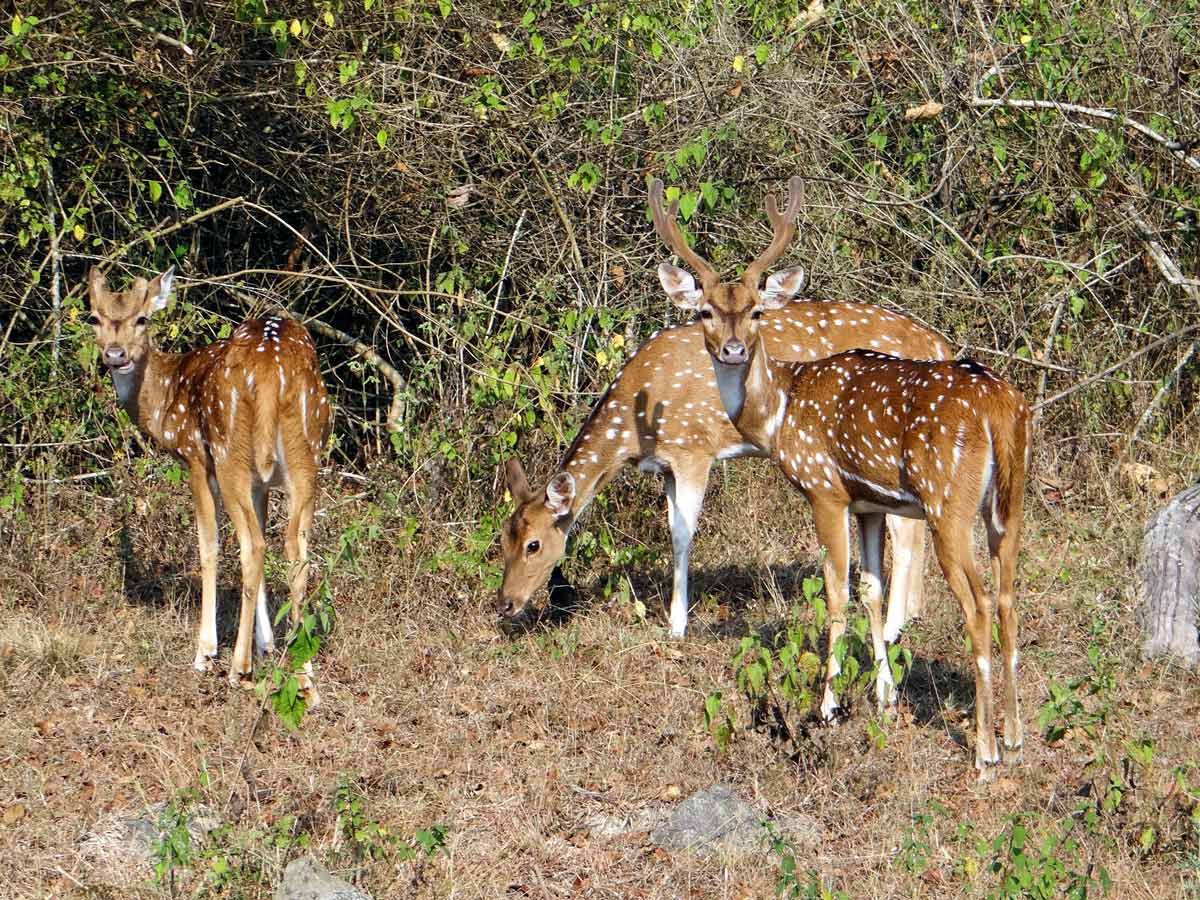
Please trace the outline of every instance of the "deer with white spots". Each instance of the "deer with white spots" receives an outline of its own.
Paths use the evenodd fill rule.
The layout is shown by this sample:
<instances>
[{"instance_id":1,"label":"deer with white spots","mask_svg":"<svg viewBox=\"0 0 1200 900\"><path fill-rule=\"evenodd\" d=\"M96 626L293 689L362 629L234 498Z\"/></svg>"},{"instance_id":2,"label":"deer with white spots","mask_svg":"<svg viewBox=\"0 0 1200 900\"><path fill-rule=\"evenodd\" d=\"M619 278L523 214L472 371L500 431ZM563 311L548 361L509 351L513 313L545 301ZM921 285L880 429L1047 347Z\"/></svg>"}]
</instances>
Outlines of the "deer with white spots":
<instances>
[{"instance_id":1,"label":"deer with white spots","mask_svg":"<svg viewBox=\"0 0 1200 900\"><path fill-rule=\"evenodd\" d=\"M771 249L748 268L735 290L716 290L710 282L697 288L689 274L664 263L659 272L663 287L676 305L698 313L724 407L741 436L769 456L811 504L818 538L826 550L824 569L829 604L830 650L845 630L848 597L850 516L857 519L861 548L861 592L867 608L877 666L876 698L885 709L896 702L881 613L883 515L900 515L928 521L942 571L962 609L975 660L976 708L976 766L984 778L1000 759L993 727L991 667L992 607L973 560L972 522L977 514L983 518L996 584L1000 639L1005 669L1003 750L1007 762L1018 760L1023 740L1016 691L1017 635L1013 581L1020 540L1030 410L1019 391L973 360L916 361L870 350L851 350L818 361L798 363L774 359L766 340L765 314L782 307L804 286L803 270L787 269L768 276L764 289L758 288L763 273L793 237L801 193L799 178L792 178L788 208L781 214L772 195L765 204L775 234ZM830 651L821 713L832 719L838 706L831 684L839 665Z\"/></svg>"},{"instance_id":2,"label":"deer with white spots","mask_svg":"<svg viewBox=\"0 0 1200 900\"><path fill-rule=\"evenodd\" d=\"M766 455L739 435L725 412L712 367L705 361L702 328L694 322L658 331L636 351L600 399L543 489L532 490L520 462L510 458L503 472L516 508L500 531L505 576L495 604L498 614L509 619L523 614L533 593L544 585L564 553L568 532L590 501L625 464L664 475L674 560L674 572L669 624L671 637L683 638L688 625L688 566L690 551L713 460ZM768 312L761 332L773 355L790 360L812 360L861 345L905 356L940 359L952 355L942 338L903 316L863 303L802 301ZM894 640L909 617L921 614L924 529L922 523L891 516L887 520L893 543L894 572L889 593L888 630ZM671 218L661 214L661 190L653 207L659 232L700 273L712 290L738 290L736 285L722 286L715 272L687 246Z\"/></svg>"},{"instance_id":3,"label":"deer with white spots","mask_svg":"<svg viewBox=\"0 0 1200 900\"><path fill-rule=\"evenodd\" d=\"M111 292L100 269L89 272L90 317L103 364L111 371L118 401L141 431L187 467L195 508L202 576L201 614L194 667L207 672L217 654L216 589L218 556L217 497L223 502L240 544L242 579L239 622L229 675L230 682L250 687L252 631L259 653L272 653L275 640L264 585L265 527L268 488L283 487L288 493L289 519L283 547L290 566L290 611L293 623L299 619L307 591L307 543L314 515L320 455L331 425L331 411L311 337L303 326L287 318L246 319L228 338L180 355L156 350L146 330L150 316L166 307L175 267L149 281L138 277L126 291ZM309 708L319 701L309 662L297 678Z\"/></svg>"}]
</instances>

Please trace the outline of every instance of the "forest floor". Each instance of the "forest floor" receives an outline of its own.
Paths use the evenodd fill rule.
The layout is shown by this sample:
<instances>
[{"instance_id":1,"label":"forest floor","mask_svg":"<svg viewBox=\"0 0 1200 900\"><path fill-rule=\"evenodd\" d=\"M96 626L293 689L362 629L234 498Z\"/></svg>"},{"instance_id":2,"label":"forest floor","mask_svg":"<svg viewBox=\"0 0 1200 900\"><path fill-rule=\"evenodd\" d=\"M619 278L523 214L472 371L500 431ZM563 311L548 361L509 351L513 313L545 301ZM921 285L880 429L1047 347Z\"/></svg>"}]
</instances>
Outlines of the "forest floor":
<instances>
[{"instance_id":1,"label":"forest floor","mask_svg":"<svg viewBox=\"0 0 1200 900\"><path fill-rule=\"evenodd\" d=\"M307 851L378 897L769 897L780 887L799 897L843 890L850 897L1055 896L1079 887L1096 896L1160 898L1199 895L1200 678L1139 659L1133 577L1142 523L1157 501L1126 492L1118 503L1090 500L1060 482L1031 488L1019 582L1023 763L980 785L970 756L973 687L958 610L932 560L927 560L927 612L901 639L914 655L895 722L880 721L867 697L850 698L850 716L835 728L797 720L791 743L754 728L729 660L743 635L781 621L820 558L804 505L760 462L717 467L693 557L693 625L686 641L666 640L663 601L671 580L663 500L645 476L622 476L582 525L645 552L616 571L603 554L565 565L586 603L574 614L516 637L500 634L478 572L480 561L495 566L496 548L455 563L444 548L461 545L497 501L487 485L459 513L413 529L383 501L412 489L402 473L375 473L369 483L327 474L313 549L353 548L357 557L330 574L338 623L316 659L322 704L291 733L250 694L227 686L230 608L238 577L234 541L225 532L221 571L222 655L213 674L192 671L200 576L186 486L120 475L114 500L82 483L49 487L26 498L24 517L3 520L0 547L0 891L4 897L272 896L285 863ZM647 830L680 799L718 782L775 819L786 843L706 855L658 849ZM202 811L220 823L205 839L157 849L161 875L123 849L119 823L144 814L148 805L167 826ZM723 750L703 723L704 699L718 690L738 718ZM270 537L278 543L281 516L275 508Z\"/></svg>"}]
</instances>

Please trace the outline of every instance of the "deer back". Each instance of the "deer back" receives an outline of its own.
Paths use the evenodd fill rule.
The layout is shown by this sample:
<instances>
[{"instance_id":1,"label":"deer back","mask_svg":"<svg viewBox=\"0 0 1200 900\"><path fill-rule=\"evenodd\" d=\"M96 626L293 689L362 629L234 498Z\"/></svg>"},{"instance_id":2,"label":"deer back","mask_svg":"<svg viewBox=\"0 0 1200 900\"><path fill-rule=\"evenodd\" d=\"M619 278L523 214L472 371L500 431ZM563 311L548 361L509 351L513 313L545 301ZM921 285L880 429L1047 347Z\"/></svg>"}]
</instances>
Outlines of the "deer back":
<instances>
[{"instance_id":1,"label":"deer back","mask_svg":"<svg viewBox=\"0 0 1200 900\"><path fill-rule=\"evenodd\" d=\"M963 494L976 494L986 488L996 438L1013 439L1014 423L1027 415L1027 405L1018 391L986 367L973 361L919 361L859 350L795 367L784 422L774 452L787 475L804 490L840 490L849 498L881 503L918 504L936 514L954 489L964 488ZM1024 452L1024 430L1019 439Z\"/></svg>"},{"instance_id":2,"label":"deer back","mask_svg":"<svg viewBox=\"0 0 1200 900\"><path fill-rule=\"evenodd\" d=\"M175 357L173 365L148 367L142 405L160 411L157 424L163 445L190 461L209 458L218 466L230 460L256 465L264 481L273 474L267 460L277 458L281 443L290 454L303 450L316 463L331 423L330 409L311 336L301 325L287 318L246 319L229 338Z\"/></svg>"}]
</instances>

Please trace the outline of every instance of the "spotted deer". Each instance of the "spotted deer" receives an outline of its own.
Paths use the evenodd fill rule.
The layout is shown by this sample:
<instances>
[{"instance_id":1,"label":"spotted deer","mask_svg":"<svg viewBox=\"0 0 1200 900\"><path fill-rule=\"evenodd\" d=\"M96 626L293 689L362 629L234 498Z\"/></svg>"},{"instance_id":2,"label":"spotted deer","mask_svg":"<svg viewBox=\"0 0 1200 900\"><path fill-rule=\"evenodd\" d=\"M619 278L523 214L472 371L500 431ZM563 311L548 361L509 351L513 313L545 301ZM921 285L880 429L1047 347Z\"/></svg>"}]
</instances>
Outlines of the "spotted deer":
<instances>
[{"instance_id":1,"label":"spotted deer","mask_svg":"<svg viewBox=\"0 0 1200 900\"><path fill-rule=\"evenodd\" d=\"M991 604L973 560L972 522L977 513L983 518L996 583L999 626L1005 672L1003 750L1009 762L1018 759L1023 741L1016 691L1017 658L1013 579L1020 540L1030 410L1019 391L985 367L970 360L915 361L875 349L856 349L806 363L774 359L768 339L770 311L782 309L804 285L803 270L785 269L759 280L792 239L801 196L800 179L792 178L788 207L781 214L772 195L764 204L775 233L769 250L746 269L740 284L723 286L703 280L698 289L691 275L666 263L659 267L662 286L677 306L699 313L705 346L725 410L742 438L770 457L811 505L818 538L826 551L824 570L829 604L830 640L822 714L832 719L838 706L832 683L840 669L832 648L845 629L848 597L850 517L855 516L860 536L862 594L867 608L877 668L876 697L885 708L896 701L881 612L883 515L900 515L928 521L939 565L962 609L975 660L976 710L976 765L983 777L1000 758L993 728L991 668ZM656 220L675 217L661 209L661 185L651 188ZM677 353L674 365L695 361Z\"/></svg>"},{"instance_id":2,"label":"spotted deer","mask_svg":"<svg viewBox=\"0 0 1200 900\"><path fill-rule=\"evenodd\" d=\"M149 281L139 277L125 291L111 292L100 269L92 268L88 282L91 310L90 319L105 367L111 372L119 403L141 431L187 467L195 508L202 576L202 603L194 667L207 672L217 654L216 583L218 556L217 500L219 496L232 522L240 546L242 579L239 625L228 679L247 686L251 668L251 631L259 653L270 654L275 644L264 584L265 524L268 487L282 487L288 492L289 518L284 544L290 567L290 612L293 623L299 619L307 589L307 542L313 521L320 454L330 428L331 411L311 338L303 326L287 318L246 319L227 339L181 354L156 350L146 329L151 315L165 308L175 275L173 267ZM309 707L320 702L309 662L298 679Z\"/></svg>"},{"instance_id":3,"label":"spotted deer","mask_svg":"<svg viewBox=\"0 0 1200 900\"><path fill-rule=\"evenodd\" d=\"M712 368L704 359L704 341L701 326L694 322L659 331L641 345L603 394L543 488L532 490L520 461L510 458L503 469L515 509L499 532L505 571L495 610L505 619L519 616L562 559L569 530L593 498L626 463L664 475L674 563L669 623L671 637L683 638L688 625L688 566L690 551L713 460L766 455L739 435L726 415ZM773 355L792 360L812 360L858 346L876 347L899 355L939 359L951 356L950 348L939 336L903 316L864 303L801 301L767 312L761 332ZM925 533L922 524L890 515L887 520L893 543L893 576L889 592L887 632L895 639L909 616L920 615ZM677 236L678 228L658 210L654 215L660 234L715 287L717 274Z\"/></svg>"}]
</instances>

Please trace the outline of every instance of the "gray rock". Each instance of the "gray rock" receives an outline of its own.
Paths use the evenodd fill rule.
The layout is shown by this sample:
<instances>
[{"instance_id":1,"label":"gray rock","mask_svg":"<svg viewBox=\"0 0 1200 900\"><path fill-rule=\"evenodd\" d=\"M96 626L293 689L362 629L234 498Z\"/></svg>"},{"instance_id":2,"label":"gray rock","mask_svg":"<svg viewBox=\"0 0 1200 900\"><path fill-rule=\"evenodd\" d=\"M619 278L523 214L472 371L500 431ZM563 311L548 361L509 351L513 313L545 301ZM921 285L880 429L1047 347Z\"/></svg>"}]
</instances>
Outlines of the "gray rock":
<instances>
[{"instance_id":1,"label":"gray rock","mask_svg":"<svg viewBox=\"0 0 1200 900\"><path fill-rule=\"evenodd\" d=\"M333 875L310 856L306 856L292 861L285 869L283 877L274 895L275 900L372 900L371 896L339 878Z\"/></svg>"},{"instance_id":2,"label":"gray rock","mask_svg":"<svg viewBox=\"0 0 1200 900\"><path fill-rule=\"evenodd\" d=\"M716 849L748 850L762 847L765 835L763 824L765 817L723 785L716 785L694 794L680 803L664 824L654 830L650 838L661 847L674 850L690 850L702 853Z\"/></svg>"}]
</instances>

